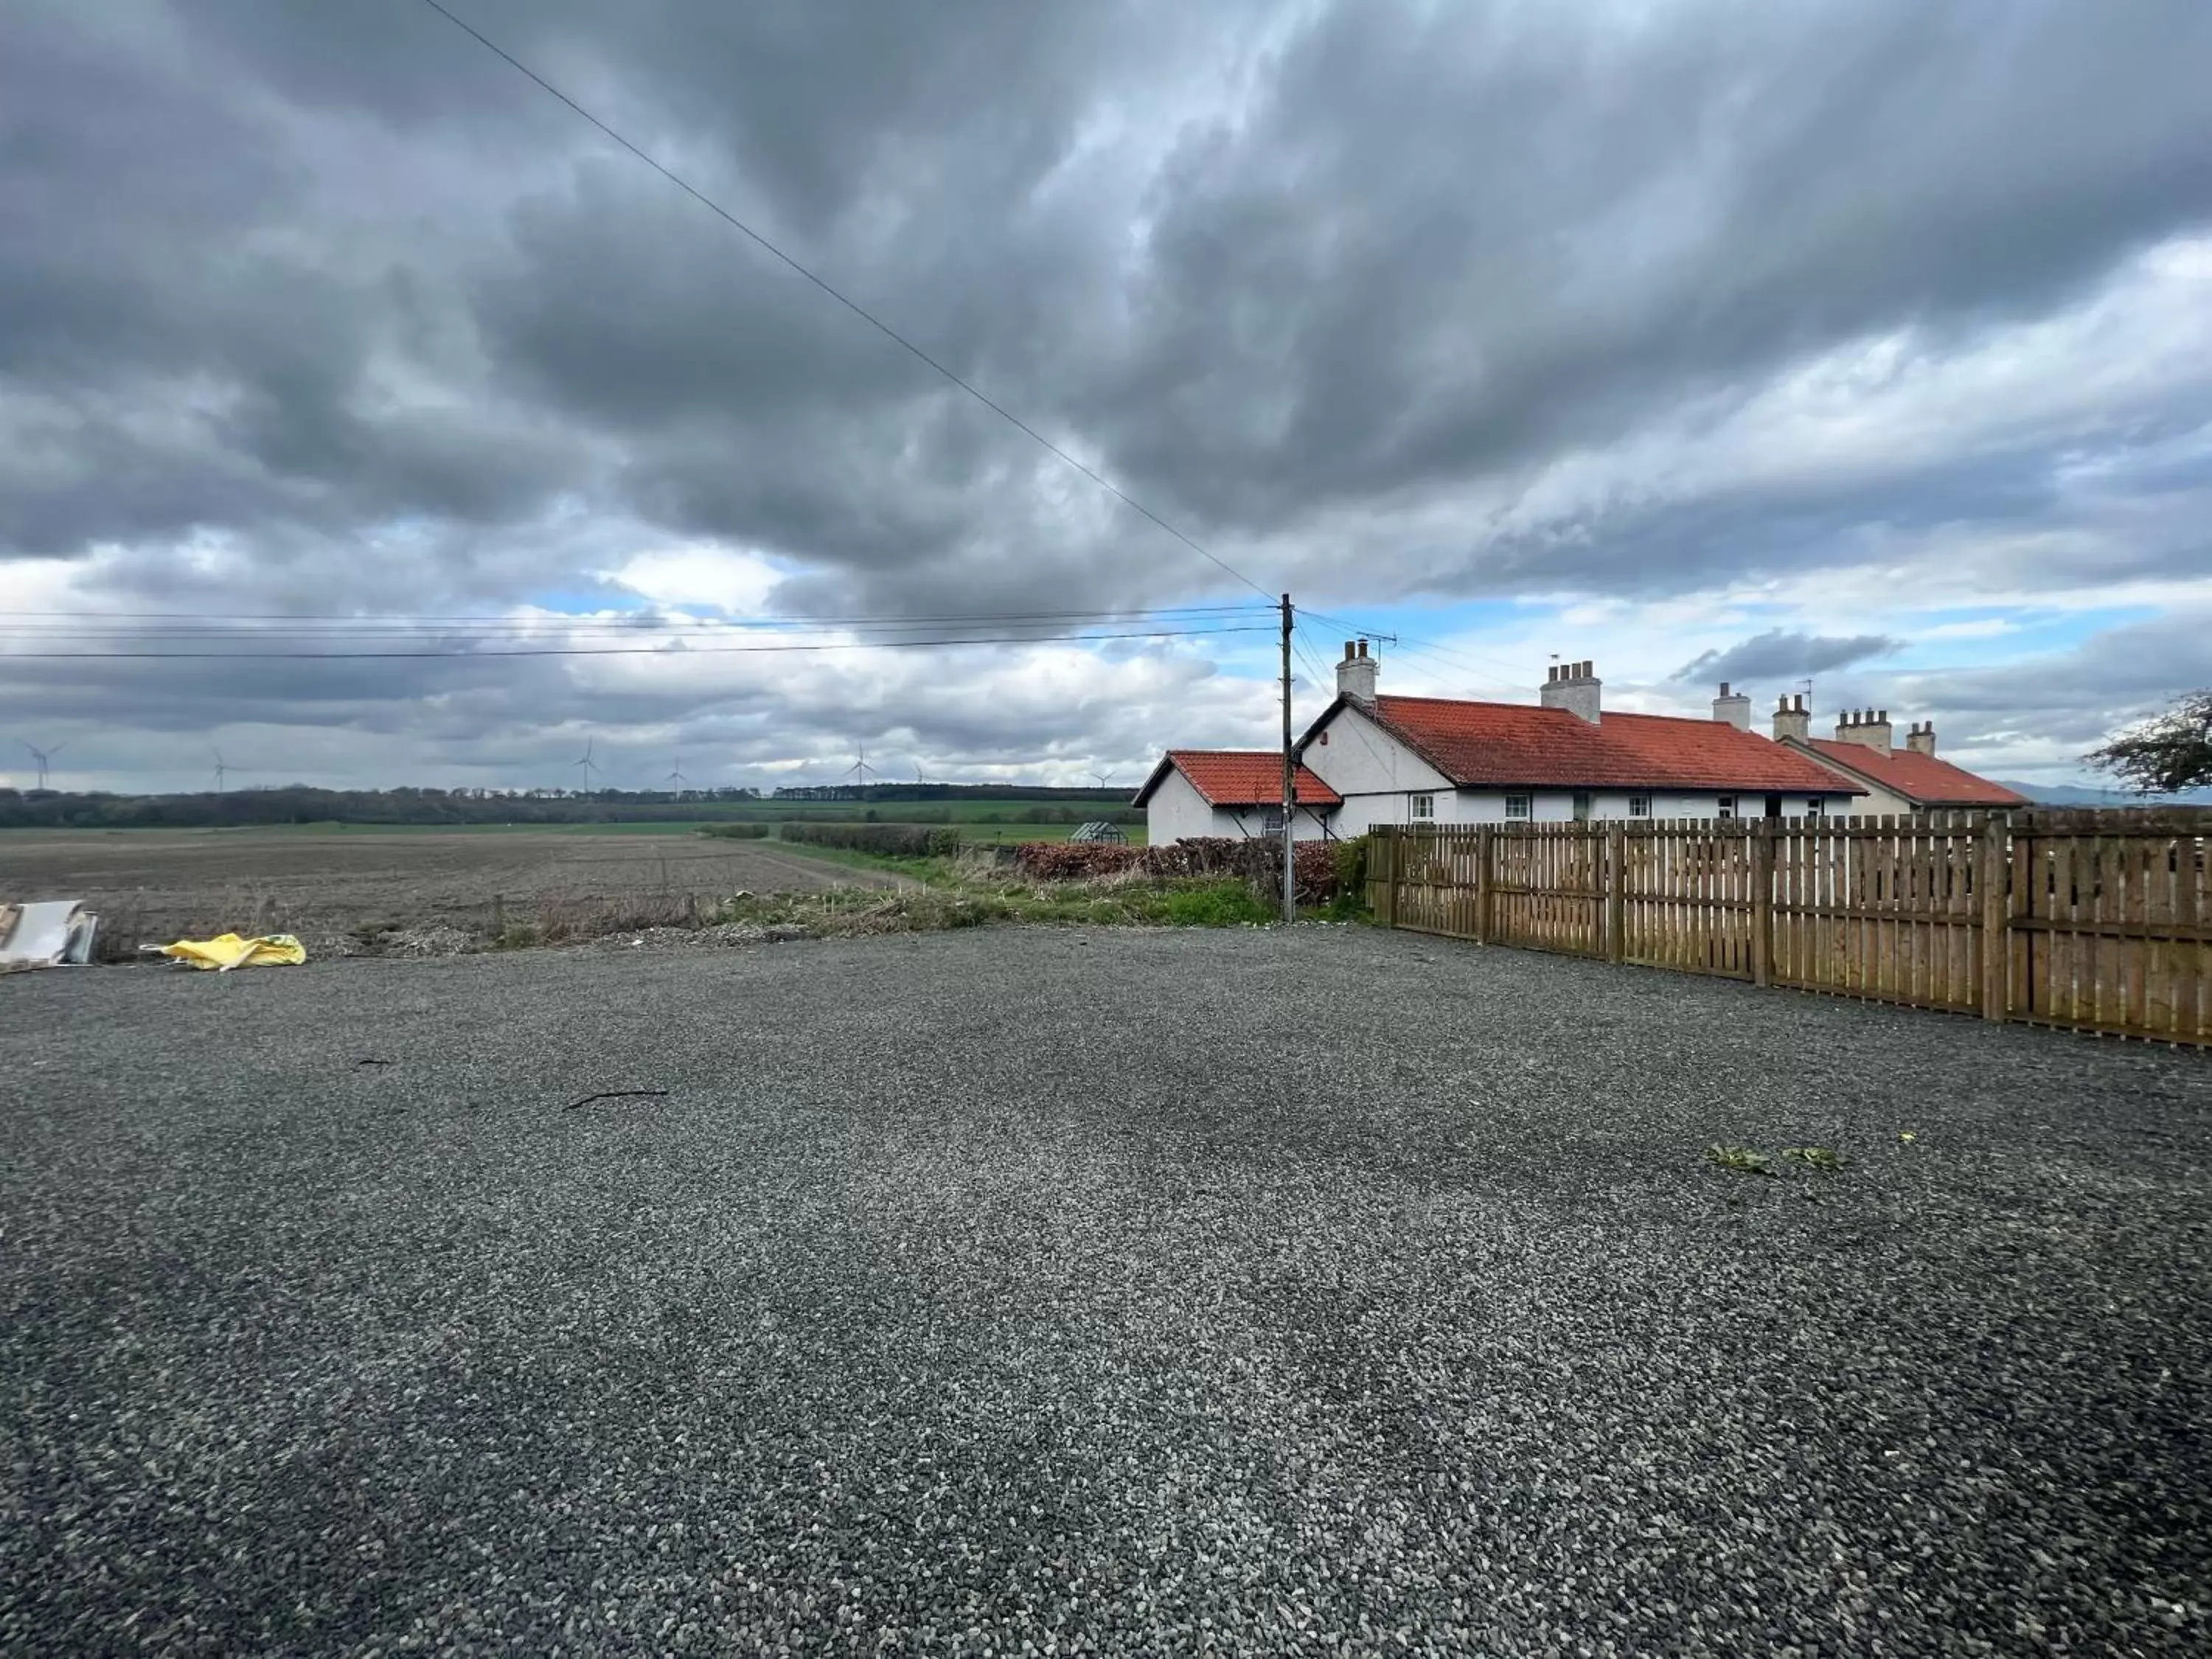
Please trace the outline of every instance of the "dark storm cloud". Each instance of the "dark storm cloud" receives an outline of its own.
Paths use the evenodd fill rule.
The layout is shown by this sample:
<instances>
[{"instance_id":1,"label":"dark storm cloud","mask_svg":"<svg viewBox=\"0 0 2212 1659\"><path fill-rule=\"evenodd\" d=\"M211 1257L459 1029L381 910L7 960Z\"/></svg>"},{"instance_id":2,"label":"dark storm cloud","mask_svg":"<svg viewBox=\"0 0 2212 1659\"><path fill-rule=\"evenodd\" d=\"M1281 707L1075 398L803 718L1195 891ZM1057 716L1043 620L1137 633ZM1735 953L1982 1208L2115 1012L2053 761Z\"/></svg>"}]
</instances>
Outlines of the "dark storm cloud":
<instances>
[{"instance_id":1,"label":"dark storm cloud","mask_svg":"<svg viewBox=\"0 0 2212 1659\"><path fill-rule=\"evenodd\" d=\"M1850 666L1902 648L1905 641L1878 635L1831 636L1776 629L1751 636L1726 649L1705 651L1671 676L1675 681L1701 681L1715 678L1737 681L1800 678Z\"/></svg>"},{"instance_id":2,"label":"dark storm cloud","mask_svg":"<svg viewBox=\"0 0 2212 1659\"><path fill-rule=\"evenodd\" d=\"M1392 15L1340 5L1289 41L1237 127L1202 111L1152 177L1085 211L1039 198L1091 118L1143 95L1135 70L1164 8L646 5L624 10L482 0L464 14L692 159L694 170L946 357L1104 441L1115 470L1218 533L1285 530L1318 506L1416 489L1618 433L1645 410L1863 330L1911 323L1967 329L2051 304L2142 244L2212 211L2212 119L2192 69L2212 48L2212 15L2189 3L2136 5L2112 15L2054 3L1963 15L1905 3L1714 19L1695 6L1645 24L1481 6ZM232 394L196 422L202 442L142 458L137 489L24 490L11 540L36 550L186 523L519 519L577 481L667 521L876 572L1048 521L1014 435L629 159L526 173L559 111L425 7L323 11L236 1L180 11L185 60L132 61L43 8L20 33L10 104L33 182L9 216L72 225L64 193L120 173L173 207L100 216L109 231L8 259L15 362L46 380L71 336L98 337L105 378L203 373ZM349 240L275 136L289 120L403 127L490 199L512 202L489 229L452 216L375 223L359 261L289 248L283 231ZM376 368L462 394L463 408L426 434L372 384ZM576 441L520 432L495 387L557 407ZM403 337L410 302L481 349L439 357ZM189 70L221 67L261 80L228 111ZM584 460L584 434L618 443L629 465L603 477ZM89 112L138 111L119 133ZM605 148L572 120L572 152Z\"/></svg>"},{"instance_id":3,"label":"dark storm cloud","mask_svg":"<svg viewBox=\"0 0 2212 1659\"><path fill-rule=\"evenodd\" d=\"M456 9L916 341L1255 574L1348 601L1405 592L1669 594L1867 558L1869 542L2053 532L2015 563L2030 587L2201 570L2206 464L2185 440L2212 416L2205 376L2126 390L2081 422L1937 439L1878 462L1744 470L1668 495L1607 475L1607 455L1671 421L1712 432L1814 355L1880 334L1932 361L2078 305L2148 247L2212 223L2212 10L2192 0L1936 8L1903 0L1782 8L1128 4L453 1ZM92 562L103 602L159 608L445 610L584 592L640 546L697 540L777 556L786 605L854 611L1174 602L1225 580L599 136L425 6L21 0L0 16L0 555ZM369 722L377 705L488 731L588 713L556 674L454 684L440 665L313 682L232 664L199 672L185 705ZM104 721L159 702L154 675L7 677ZM1746 641L1700 672L1811 674L1863 637ZM945 705L939 729L981 747L1022 735ZM2087 453L2104 463L2094 500L2060 477ZM1576 457L1592 476L1554 501L1540 485ZM805 734L811 715L778 701L763 723ZM1069 714L1022 714L1035 747Z\"/></svg>"},{"instance_id":4,"label":"dark storm cloud","mask_svg":"<svg viewBox=\"0 0 2212 1659\"><path fill-rule=\"evenodd\" d=\"M1597 31L1569 9L1437 8L1423 25L1376 29L1364 8L1340 7L1293 49L1251 128L1194 138L1168 171L1147 272L1161 319L1118 405L1174 408L1180 419L1122 430L1140 471L1238 515L1292 514L1325 493L1370 495L1613 434L1638 412L1866 330L1912 325L1966 330L2037 310L2107 270L2118 253L2212 213L2212 106L2200 96L2212 11L2183 3L2111 10L2055 5L1961 9L1903 4L1729 10L1726 27ZM1255 402L1271 411L1265 434L1249 425Z\"/></svg>"}]
</instances>

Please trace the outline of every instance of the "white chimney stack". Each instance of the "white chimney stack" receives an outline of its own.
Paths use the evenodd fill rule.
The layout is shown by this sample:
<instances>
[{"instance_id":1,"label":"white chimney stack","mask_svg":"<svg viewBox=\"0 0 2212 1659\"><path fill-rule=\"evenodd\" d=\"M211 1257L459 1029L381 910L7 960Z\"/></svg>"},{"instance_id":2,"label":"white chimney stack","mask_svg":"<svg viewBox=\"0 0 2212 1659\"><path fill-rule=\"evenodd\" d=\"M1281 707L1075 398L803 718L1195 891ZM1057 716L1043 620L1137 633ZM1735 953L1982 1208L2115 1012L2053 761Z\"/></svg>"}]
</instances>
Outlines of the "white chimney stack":
<instances>
[{"instance_id":1,"label":"white chimney stack","mask_svg":"<svg viewBox=\"0 0 2212 1659\"><path fill-rule=\"evenodd\" d=\"M1367 641L1346 641L1344 659L1335 669L1338 696L1370 702L1376 699L1378 663L1368 654Z\"/></svg>"},{"instance_id":2,"label":"white chimney stack","mask_svg":"<svg viewBox=\"0 0 2212 1659\"><path fill-rule=\"evenodd\" d=\"M1730 683L1722 682L1719 688L1719 694L1712 702L1712 718L1717 721L1730 724L1738 729L1748 732L1751 728L1752 702L1748 695L1731 690Z\"/></svg>"},{"instance_id":3,"label":"white chimney stack","mask_svg":"<svg viewBox=\"0 0 2212 1659\"><path fill-rule=\"evenodd\" d=\"M1846 712L1839 717L1835 733L1836 740L1854 743L1870 748L1886 757L1893 752L1893 726L1887 710L1863 709Z\"/></svg>"},{"instance_id":4,"label":"white chimney stack","mask_svg":"<svg viewBox=\"0 0 2212 1659\"><path fill-rule=\"evenodd\" d=\"M1592 725L1600 724L1601 682L1595 674L1593 663L1588 660L1562 665L1554 665L1549 669L1547 682L1540 690L1540 705L1548 708L1563 708Z\"/></svg>"},{"instance_id":5,"label":"white chimney stack","mask_svg":"<svg viewBox=\"0 0 2212 1659\"><path fill-rule=\"evenodd\" d=\"M1778 742L1792 737L1801 741L1809 739L1811 717L1802 693L1781 696L1772 716L1772 738Z\"/></svg>"},{"instance_id":6,"label":"white chimney stack","mask_svg":"<svg viewBox=\"0 0 2212 1659\"><path fill-rule=\"evenodd\" d=\"M1908 729L1907 746L1911 751L1933 757L1936 755L1936 739L1932 720L1916 723Z\"/></svg>"}]
</instances>

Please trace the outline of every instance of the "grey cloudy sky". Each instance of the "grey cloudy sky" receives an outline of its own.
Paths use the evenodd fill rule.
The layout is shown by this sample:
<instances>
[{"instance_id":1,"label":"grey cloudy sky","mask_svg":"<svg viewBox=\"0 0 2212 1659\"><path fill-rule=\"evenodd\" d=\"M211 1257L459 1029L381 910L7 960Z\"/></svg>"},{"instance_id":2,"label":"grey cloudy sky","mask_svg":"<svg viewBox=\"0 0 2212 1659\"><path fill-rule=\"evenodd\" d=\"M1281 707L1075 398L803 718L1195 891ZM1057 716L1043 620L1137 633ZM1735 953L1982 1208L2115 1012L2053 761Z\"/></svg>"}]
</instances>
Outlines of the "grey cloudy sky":
<instances>
[{"instance_id":1,"label":"grey cloudy sky","mask_svg":"<svg viewBox=\"0 0 2212 1659\"><path fill-rule=\"evenodd\" d=\"M1602 0L1449 4L1108 3L447 0L462 15L899 331L1271 591L1425 641L1385 658L1394 687L1531 698L1548 655L1595 659L1623 706L1700 708L1707 676L1936 720L1948 750L1999 775L2063 777L2104 729L2212 675L2212 16L2202 0ZM855 745L937 775L1132 774L1165 743L1264 742L1275 718L1262 638L909 652L337 662L53 659L52 611L106 617L88 649L129 649L152 613L514 615L556 643L587 612L920 617L1218 602L1253 596L916 362L415 0L12 0L0 10L0 738L69 745L62 781L150 787L195 782L210 742L268 776L334 782L555 783L588 733L641 785L679 756L696 781L769 782L833 775Z\"/></svg>"}]
</instances>

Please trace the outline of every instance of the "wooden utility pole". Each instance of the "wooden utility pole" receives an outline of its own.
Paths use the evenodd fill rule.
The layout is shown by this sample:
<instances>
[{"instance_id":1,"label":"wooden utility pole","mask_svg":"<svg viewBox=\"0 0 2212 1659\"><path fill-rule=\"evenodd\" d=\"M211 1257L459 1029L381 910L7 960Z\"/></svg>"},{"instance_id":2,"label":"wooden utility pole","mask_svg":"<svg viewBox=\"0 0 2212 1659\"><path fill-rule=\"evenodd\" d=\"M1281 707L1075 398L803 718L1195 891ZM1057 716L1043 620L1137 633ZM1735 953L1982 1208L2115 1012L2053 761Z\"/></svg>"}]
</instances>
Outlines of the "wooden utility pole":
<instances>
[{"instance_id":1,"label":"wooden utility pole","mask_svg":"<svg viewBox=\"0 0 2212 1659\"><path fill-rule=\"evenodd\" d=\"M1289 925L1296 921L1295 830L1296 793L1291 696L1291 659L1294 611L1290 594L1285 592L1280 599L1281 631L1282 772L1281 777L1283 874L1282 878L1283 921Z\"/></svg>"}]
</instances>

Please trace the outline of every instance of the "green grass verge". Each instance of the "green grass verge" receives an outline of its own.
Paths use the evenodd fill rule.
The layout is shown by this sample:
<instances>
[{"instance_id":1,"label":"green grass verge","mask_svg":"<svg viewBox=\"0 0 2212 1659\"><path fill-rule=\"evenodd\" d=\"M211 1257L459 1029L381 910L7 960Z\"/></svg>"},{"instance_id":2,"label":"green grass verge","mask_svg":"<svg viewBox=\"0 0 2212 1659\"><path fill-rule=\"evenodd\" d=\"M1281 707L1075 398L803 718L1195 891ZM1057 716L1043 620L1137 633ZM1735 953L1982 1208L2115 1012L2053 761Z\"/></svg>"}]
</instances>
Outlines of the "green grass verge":
<instances>
[{"instance_id":1,"label":"green grass verge","mask_svg":"<svg viewBox=\"0 0 2212 1659\"><path fill-rule=\"evenodd\" d=\"M772 848L779 854L858 870L896 872L927 883L938 883L949 878L953 860L939 858L890 856L817 844L775 841L734 843Z\"/></svg>"},{"instance_id":2,"label":"green grass verge","mask_svg":"<svg viewBox=\"0 0 2212 1659\"><path fill-rule=\"evenodd\" d=\"M786 895L737 900L724 907L716 920L764 925L794 924L823 935L935 931L999 923L1091 926L1229 927L1271 922L1275 912L1235 879L1044 884L995 881L941 873L932 885L887 892Z\"/></svg>"}]
</instances>

